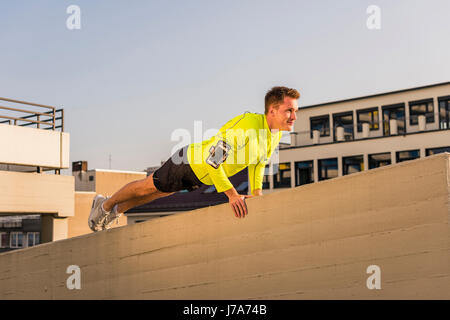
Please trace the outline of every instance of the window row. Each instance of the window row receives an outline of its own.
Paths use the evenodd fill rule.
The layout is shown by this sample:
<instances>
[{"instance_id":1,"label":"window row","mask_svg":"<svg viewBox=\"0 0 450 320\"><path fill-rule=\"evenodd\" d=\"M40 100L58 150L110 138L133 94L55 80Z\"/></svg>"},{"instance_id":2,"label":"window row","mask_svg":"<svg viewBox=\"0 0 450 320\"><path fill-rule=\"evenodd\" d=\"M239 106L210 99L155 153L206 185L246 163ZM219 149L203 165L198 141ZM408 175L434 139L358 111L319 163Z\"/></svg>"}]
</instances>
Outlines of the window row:
<instances>
[{"instance_id":1,"label":"window row","mask_svg":"<svg viewBox=\"0 0 450 320\"><path fill-rule=\"evenodd\" d=\"M0 232L0 248L21 248L34 246L40 243L40 232L30 232L26 233L20 232Z\"/></svg>"},{"instance_id":2,"label":"window row","mask_svg":"<svg viewBox=\"0 0 450 320\"><path fill-rule=\"evenodd\" d=\"M370 131L379 130L381 126L384 136L391 135L391 120L395 120L397 127L397 134L406 134L406 129L405 103L400 104L381 106L382 118L380 119L379 107L367 108L369 109L356 110L356 128L357 132L363 132L363 124L367 123ZM419 116L424 115L426 123L434 123L435 119L433 98L409 102L409 122L410 126L419 125ZM334 130L333 135L333 140L337 142L339 134L338 130L342 130L343 138L345 141L354 140L354 111L349 111L332 115L333 126ZM326 115L310 117L310 138L313 139L313 131L316 130L320 132L320 137L330 136L330 115ZM450 96L438 97L439 111L439 129L450 129Z\"/></svg>"},{"instance_id":3,"label":"window row","mask_svg":"<svg viewBox=\"0 0 450 320\"><path fill-rule=\"evenodd\" d=\"M0 228L21 228L22 226L22 221L20 220L16 220L18 221L0 221Z\"/></svg>"},{"instance_id":4,"label":"window row","mask_svg":"<svg viewBox=\"0 0 450 320\"><path fill-rule=\"evenodd\" d=\"M295 186L298 186L314 182L314 160L309 161L295 162ZM318 159L318 180L321 181L338 177L338 158ZM273 178L274 188L291 188L291 163L280 163L277 172ZM342 158L342 174L346 175L362 171L364 170L364 162L363 155L356 155ZM368 169L372 169L392 164L390 151L384 153L368 154ZM396 163L420 158L420 150L408 150L396 152ZM446 152L450 152L450 146L446 147L426 149L426 156ZM264 176L263 189L269 189L269 176Z\"/></svg>"}]
</instances>

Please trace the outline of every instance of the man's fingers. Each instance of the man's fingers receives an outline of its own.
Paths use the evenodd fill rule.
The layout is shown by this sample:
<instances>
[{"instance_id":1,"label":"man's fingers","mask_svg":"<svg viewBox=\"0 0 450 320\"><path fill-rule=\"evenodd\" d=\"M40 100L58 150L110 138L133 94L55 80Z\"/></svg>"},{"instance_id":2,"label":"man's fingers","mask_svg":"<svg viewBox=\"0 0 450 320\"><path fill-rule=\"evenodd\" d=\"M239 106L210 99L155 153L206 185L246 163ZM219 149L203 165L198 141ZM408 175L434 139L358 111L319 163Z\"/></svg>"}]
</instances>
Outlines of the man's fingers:
<instances>
[{"instance_id":1,"label":"man's fingers","mask_svg":"<svg viewBox=\"0 0 450 320\"><path fill-rule=\"evenodd\" d=\"M245 217L245 216L247 212L246 208L246 204L245 204L244 200L240 199L238 203L239 203L239 206L241 210L241 216L242 218Z\"/></svg>"},{"instance_id":2,"label":"man's fingers","mask_svg":"<svg viewBox=\"0 0 450 320\"><path fill-rule=\"evenodd\" d=\"M234 202L230 202L236 217L241 218L245 217L248 213L248 209L245 200L246 197L251 197L249 196L241 196L243 197Z\"/></svg>"},{"instance_id":3,"label":"man's fingers","mask_svg":"<svg viewBox=\"0 0 450 320\"><path fill-rule=\"evenodd\" d=\"M242 199L241 201L241 205L243 209L244 214L244 218L248 213L248 211L247 206L245 200L246 199Z\"/></svg>"},{"instance_id":4,"label":"man's fingers","mask_svg":"<svg viewBox=\"0 0 450 320\"><path fill-rule=\"evenodd\" d=\"M237 208L238 214L238 218L241 218L242 214L242 209L239 203L240 202L237 202L235 203Z\"/></svg>"},{"instance_id":5,"label":"man's fingers","mask_svg":"<svg viewBox=\"0 0 450 320\"><path fill-rule=\"evenodd\" d=\"M238 217L238 210L235 204L236 203L231 203L232 208L236 217Z\"/></svg>"},{"instance_id":6,"label":"man's fingers","mask_svg":"<svg viewBox=\"0 0 450 320\"><path fill-rule=\"evenodd\" d=\"M242 218L244 214L244 210L240 201L237 201L236 204L239 209L239 218Z\"/></svg>"}]
</instances>

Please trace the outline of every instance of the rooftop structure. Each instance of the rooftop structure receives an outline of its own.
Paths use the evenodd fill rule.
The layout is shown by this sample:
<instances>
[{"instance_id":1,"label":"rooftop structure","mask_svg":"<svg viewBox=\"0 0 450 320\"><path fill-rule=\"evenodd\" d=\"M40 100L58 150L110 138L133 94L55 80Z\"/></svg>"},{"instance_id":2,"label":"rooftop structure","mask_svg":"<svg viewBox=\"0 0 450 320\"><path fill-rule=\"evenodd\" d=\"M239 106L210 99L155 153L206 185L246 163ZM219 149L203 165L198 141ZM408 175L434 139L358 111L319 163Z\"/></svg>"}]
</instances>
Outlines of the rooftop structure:
<instances>
[{"instance_id":1,"label":"rooftop structure","mask_svg":"<svg viewBox=\"0 0 450 320\"><path fill-rule=\"evenodd\" d=\"M70 135L64 131L64 114L62 108L30 102L5 98L0 98L0 149L7 152L0 152L0 205L0 216L18 216L18 220L27 215L40 215L39 225L35 231L39 233L39 242L48 242L67 238L67 217L74 216L74 182L73 177L60 175L60 170L69 167ZM10 236L10 247L20 248L25 246L26 242L22 238L26 236L28 231L18 229L11 233L3 230L2 246L7 242L5 232Z\"/></svg>"}]
</instances>

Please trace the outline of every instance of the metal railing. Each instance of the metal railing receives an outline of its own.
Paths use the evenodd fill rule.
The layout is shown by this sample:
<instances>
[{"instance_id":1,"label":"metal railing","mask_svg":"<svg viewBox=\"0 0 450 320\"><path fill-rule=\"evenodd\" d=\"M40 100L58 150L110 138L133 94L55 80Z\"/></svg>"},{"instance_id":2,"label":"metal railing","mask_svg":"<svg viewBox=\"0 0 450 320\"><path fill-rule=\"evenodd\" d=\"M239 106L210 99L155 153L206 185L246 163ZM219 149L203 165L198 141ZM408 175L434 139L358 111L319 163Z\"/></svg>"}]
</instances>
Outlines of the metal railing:
<instances>
[{"instance_id":1,"label":"metal railing","mask_svg":"<svg viewBox=\"0 0 450 320\"><path fill-rule=\"evenodd\" d=\"M64 109L56 109L55 107L51 106L28 102L4 98L0 97L0 124L5 124L21 126L29 126L34 125L38 128L46 130L52 130L61 129L62 133L64 130ZM28 109L24 109L23 105L30 106ZM44 112L42 109L49 110ZM29 110L31 109L37 109L35 110ZM4 105L5 103L9 106ZM26 115L19 116L23 114Z\"/></svg>"}]
</instances>

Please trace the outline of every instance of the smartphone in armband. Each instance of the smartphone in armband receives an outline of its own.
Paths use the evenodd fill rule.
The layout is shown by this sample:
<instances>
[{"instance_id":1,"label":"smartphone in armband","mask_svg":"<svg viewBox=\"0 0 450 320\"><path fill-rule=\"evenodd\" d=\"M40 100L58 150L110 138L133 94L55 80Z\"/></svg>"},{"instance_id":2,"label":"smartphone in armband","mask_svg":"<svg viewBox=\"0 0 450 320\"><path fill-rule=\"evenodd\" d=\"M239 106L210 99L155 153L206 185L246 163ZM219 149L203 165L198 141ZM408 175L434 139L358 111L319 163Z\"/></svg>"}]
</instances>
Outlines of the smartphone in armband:
<instances>
[{"instance_id":1,"label":"smartphone in armband","mask_svg":"<svg viewBox=\"0 0 450 320\"><path fill-rule=\"evenodd\" d=\"M211 146L209 151L209 155L207 159L206 158L206 163L210 165L214 168L216 169L227 159L229 152L231 148L225 141L221 140L215 145L217 146Z\"/></svg>"}]
</instances>

